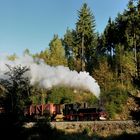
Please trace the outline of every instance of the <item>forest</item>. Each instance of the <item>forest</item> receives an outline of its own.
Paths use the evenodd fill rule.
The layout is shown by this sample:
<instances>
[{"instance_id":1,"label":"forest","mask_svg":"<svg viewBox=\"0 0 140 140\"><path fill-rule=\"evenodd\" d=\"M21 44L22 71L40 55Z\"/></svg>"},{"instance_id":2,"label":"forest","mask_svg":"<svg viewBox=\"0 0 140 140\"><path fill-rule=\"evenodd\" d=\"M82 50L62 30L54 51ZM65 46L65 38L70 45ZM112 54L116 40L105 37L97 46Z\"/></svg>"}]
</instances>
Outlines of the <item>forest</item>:
<instances>
[{"instance_id":1,"label":"forest","mask_svg":"<svg viewBox=\"0 0 140 140\"><path fill-rule=\"evenodd\" d=\"M89 92L80 90L75 91L74 89L67 87L54 87L50 90L47 90L38 86L38 82L36 85L31 85L29 79L22 76L31 69L27 67L17 66L18 67L7 66L9 70L5 75L9 76L12 82L10 82L7 80L0 78L0 105L5 107L8 111L13 113L20 119L22 118L23 112L26 106L32 103L32 104L51 103L49 102L58 103L86 102L92 106L96 106L99 104L105 107L109 115L109 119L128 120L134 118L139 120L138 114L140 114L140 42L140 0L129 0L127 7L124 9L123 13L119 13L113 21L110 17L106 26L103 33L96 32L96 23L94 15L89 6L85 2L78 11L77 16L77 21L75 25L75 29L71 29L67 28L63 38L59 38L59 35L55 34L49 44L49 47L36 54L31 54L28 48L23 52L23 55L28 55L35 59L42 59L47 64L51 66L57 66L61 65L69 68L70 70L79 72L84 71L88 72L98 83L100 87L101 91L100 96L100 103L94 95ZM18 55L15 54L8 56L8 59L12 61L18 59Z\"/></svg>"}]
</instances>

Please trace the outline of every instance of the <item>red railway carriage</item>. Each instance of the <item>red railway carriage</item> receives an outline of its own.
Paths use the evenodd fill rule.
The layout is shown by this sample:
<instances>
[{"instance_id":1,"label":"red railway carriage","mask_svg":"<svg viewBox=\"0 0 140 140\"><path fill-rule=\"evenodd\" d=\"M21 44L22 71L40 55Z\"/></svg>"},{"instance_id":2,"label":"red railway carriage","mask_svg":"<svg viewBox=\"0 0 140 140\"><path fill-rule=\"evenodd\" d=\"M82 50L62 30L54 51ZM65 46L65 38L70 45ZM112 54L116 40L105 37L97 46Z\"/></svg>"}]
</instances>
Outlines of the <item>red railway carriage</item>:
<instances>
[{"instance_id":1,"label":"red railway carriage","mask_svg":"<svg viewBox=\"0 0 140 140\"><path fill-rule=\"evenodd\" d=\"M58 104L48 103L50 104L45 104L35 105L31 105L25 110L24 114L27 115L40 115L41 116L45 114L46 113L50 114L51 115L60 114L61 112L61 106L62 105Z\"/></svg>"}]
</instances>

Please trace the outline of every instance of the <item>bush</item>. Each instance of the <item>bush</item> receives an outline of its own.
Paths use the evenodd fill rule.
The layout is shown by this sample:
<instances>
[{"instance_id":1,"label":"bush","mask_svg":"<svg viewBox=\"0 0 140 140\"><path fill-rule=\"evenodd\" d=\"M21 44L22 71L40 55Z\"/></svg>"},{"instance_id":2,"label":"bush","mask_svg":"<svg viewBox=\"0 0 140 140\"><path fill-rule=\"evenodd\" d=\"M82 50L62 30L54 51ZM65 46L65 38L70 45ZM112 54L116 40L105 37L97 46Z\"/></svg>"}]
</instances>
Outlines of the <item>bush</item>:
<instances>
[{"instance_id":1,"label":"bush","mask_svg":"<svg viewBox=\"0 0 140 140\"><path fill-rule=\"evenodd\" d=\"M123 109L122 107L126 104L128 96L128 92L124 90L115 89L113 90L109 91L111 92L106 93L103 95L102 96L102 97L105 102L105 107L108 113L110 119L111 118L112 118L116 115L114 114L120 113L124 110L121 109Z\"/></svg>"},{"instance_id":2,"label":"bush","mask_svg":"<svg viewBox=\"0 0 140 140\"><path fill-rule=\"evenodd\" d=\"M48 102L52 102L58 104L69 103L74 101L75 97L75 95L72 89L65 87L54 87L51 91L49 95L48 96L47 102L48 100Z\"/></svg>"},{"instance_id":3,"label":"bush","mask_svg":"<svg viewBox=\"0 0 140 140\"><path fill-rule=\"evenodd\" d=\"M8 65L6 66L10 69L4 74L9 78L7 79L0 79L0 85L6 89L5 94L5 102L4 107L6 110L6 112L12 114L16 118L20 120L23 118L23 111L30 103L30 99L31 87L30 83L29 78L24 76L24 75L28 70L29 72L29 68L20 66L18 66L12 67Z\"/></svg>"},{"instance_id":4,"label":"bush","mask_svg":"<svg viewBox=\"0 0 140 140\"><path fill-rule=\"evenodd\" d=\"M85 127L82 132L84 135L88 135L90 132L90 128L89 127Z\"/></svg>"}]
</instances>

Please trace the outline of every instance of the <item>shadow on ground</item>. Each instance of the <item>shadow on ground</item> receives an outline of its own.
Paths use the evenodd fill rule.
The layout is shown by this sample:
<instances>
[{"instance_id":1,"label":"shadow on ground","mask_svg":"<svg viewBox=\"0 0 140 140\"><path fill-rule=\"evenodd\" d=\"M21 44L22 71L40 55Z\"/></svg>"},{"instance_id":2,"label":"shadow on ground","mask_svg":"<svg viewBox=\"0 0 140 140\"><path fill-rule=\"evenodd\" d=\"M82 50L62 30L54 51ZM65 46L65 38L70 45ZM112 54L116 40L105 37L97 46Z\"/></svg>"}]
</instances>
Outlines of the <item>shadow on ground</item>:
<instances>
[{"instance_id":1,"label":"shadow on ground","mask_svg":"<svg viewBox=\"0 0 140 140\"><path fill-rule=\"evenodd\" d=\"M125 133L121 135L117 136L102 137L97 135L91 135L89 136L85 131L77 133L66 133L63 131L58 130L54 128L51 128L50 124L45 122L38 121L34 127L30 128L26 128L22 127L24 123L20 122L16 122L11 116L10 118L4 115L0 115L0 139L2 140L6 140L6 139L10 140L14 139L25 140L133 140L139 140L140 136L140 132L139 134L129 134Z\"/></svg>"}]
</instances>

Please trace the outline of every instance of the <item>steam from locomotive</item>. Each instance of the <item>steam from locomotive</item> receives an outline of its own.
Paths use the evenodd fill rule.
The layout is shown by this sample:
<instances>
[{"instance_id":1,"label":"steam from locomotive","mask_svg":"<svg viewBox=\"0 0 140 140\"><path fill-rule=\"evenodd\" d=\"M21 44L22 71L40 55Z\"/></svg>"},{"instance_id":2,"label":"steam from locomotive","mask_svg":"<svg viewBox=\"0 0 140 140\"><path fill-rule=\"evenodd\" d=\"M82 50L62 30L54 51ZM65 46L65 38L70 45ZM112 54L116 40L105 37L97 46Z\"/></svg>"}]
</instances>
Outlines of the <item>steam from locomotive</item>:
<instances>
[{"instance_id":1,"label":"steam from locomotive","mask_svg":"<svg viewBox=\"0 0 140 140\"><path fill-rule=\"evenodd\" d=\"M92 92L96 97L99 97L100 92L100 88L98 84L95 79L90 76L89 73L85 72L81 72L79 73L76 71L71 71L68 67L60 66L53 67L48 65L44 63L42 59L34 59L30 56L26 55L18 58L14 61L11 61L5 58L0 58L0 78L9 78L5 76L4 73L8 71L8 67L5 65L7 64L13 67L18 65L30 67L30 71L26 72L25 75L25 76L29 77L31 84L33 85L37 83L39 84L39 86L47 89L51 89L54 86L65 86L88 91Z\"/></svg>"}]
</instances>

